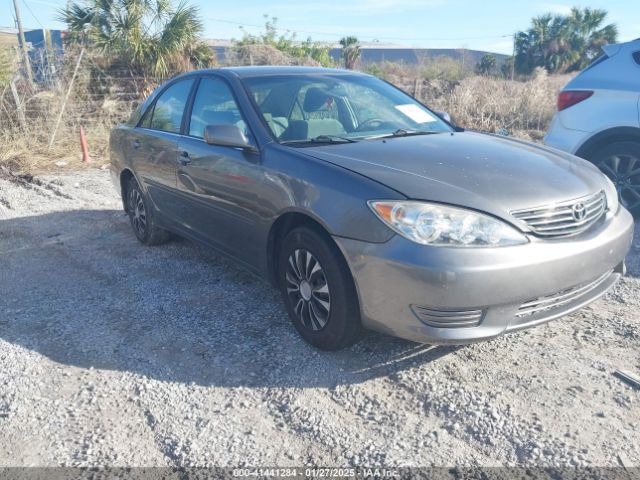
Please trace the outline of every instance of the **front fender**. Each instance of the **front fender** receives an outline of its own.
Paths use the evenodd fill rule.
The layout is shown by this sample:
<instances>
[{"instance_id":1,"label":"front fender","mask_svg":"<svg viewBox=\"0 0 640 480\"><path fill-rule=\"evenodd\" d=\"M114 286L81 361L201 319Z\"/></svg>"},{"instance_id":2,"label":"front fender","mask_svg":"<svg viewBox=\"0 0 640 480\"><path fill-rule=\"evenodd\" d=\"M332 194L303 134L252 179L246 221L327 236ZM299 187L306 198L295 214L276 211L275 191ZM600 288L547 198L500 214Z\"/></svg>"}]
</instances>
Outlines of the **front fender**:
<instances>
[{"instance_id":1,"label":"front fender","mask_svg":"<svg viewBox=\"0 0 640 480\"><path fill-rule=\"evenodd\" d=\"M374 199L407 199L400 193L362 175L304 154L303 149L296 151L275 145L264 149L263 155L263 164L274 178L270 179L278 186L279 194L273 198L273 222L282 215L292 211L309 216L325 228L329 234L374 243L384 243L396 234L378 219L368 207L367 201Z\"/></svg>"}]
</instances>

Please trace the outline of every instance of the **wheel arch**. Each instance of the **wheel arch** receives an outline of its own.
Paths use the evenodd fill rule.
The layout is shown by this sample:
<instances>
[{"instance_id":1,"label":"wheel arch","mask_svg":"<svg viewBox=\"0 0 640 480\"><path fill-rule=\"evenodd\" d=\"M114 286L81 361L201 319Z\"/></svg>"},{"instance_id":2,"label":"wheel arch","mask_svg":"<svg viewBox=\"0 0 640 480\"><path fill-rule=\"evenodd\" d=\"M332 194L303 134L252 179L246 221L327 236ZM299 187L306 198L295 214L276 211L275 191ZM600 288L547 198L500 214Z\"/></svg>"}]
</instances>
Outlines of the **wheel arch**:
<instances>
[{"instance_id":1,"label":"wheel arch","mask_svg":"<svg viewBox=\"0 0 640 480\"><path fill-rule=\"evenodd\" d=\"M128 168L124 168L120 173L120 179L119 177L120 185L121 198L123 205L124 211L128 213L128 208L127 203L128 185L131 179L135 177L134 173Z\"/></svg>"},{"instance_id":2,"label":"wheel arch","mask_svg":"<svg viewBox=\"0 0 640 480\"><path fill-rule=\"evenodd\" d=\"M625 141L631 141L640 142L640 128L632 127L616 127L602 131L591 137L576 151L575 155L586 159L604 145L609 143Z\"/></svg>"},{"instance_id":3,"label":"wheel arch","mask_svg":"<svg viewBox=\"0 0 640 480\"><path fill-rule=\"evenodd\" d=\"M332 238L330 229L320 220L306 212L296 211L283 212L272 224L267 237L266 254L268 279L272 285L277 286L277 257L282 241L286 234L295 228L305 226L314 230L323 236L339 250Z\"/></svg>"}]
</instances>

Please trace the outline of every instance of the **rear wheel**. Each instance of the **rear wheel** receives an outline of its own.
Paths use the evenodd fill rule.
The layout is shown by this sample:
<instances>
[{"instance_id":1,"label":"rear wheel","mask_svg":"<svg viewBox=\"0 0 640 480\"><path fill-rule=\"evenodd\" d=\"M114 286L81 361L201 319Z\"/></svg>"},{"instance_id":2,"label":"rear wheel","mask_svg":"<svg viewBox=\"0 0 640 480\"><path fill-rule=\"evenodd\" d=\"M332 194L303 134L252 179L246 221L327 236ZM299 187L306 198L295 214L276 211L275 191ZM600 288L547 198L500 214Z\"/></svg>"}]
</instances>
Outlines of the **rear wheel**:
<instances>
[{"instance_id":1,"label":"rear wheel","mask_svg":"<svg viewBox=\"0 0 640 480\"><path fill-rule=\"evenodd\" d=\"M611 180L614 184L618 193L621 204L631 212L636 217L640 217L640 142L634 141L621 141L602 147L589 156L589 160L599 167Z\"/></svg>"},{"instance_id":2,"label":"rear wheel","mask_svg":"<svg viewBox=\"0 0 640 480\"><path fill-rule=\"evenodd\" d=\"M140 242L146 245L158 245L167 242L170 238L170 233L156 226L154 213L149 201L146 198L135 178L131 178L128 184L126 195L127 195L127 210L134 233Z\"/></svg>"},{"instance_id":3,"label":"rear wheel","mask_svg":"<svg viewBox=\"0 0 640 480\"><path fill-rule=\"evenodd\" d=\"M323 350L339 350L357 341L361 332L358 300L351 275L345 262L336 246L325 236L311 228L300 227L291 231L284 239L279 253L278 266L279 283L287 311L294 326L301 336L309 343Z\"/></svg>"}]
</instances>

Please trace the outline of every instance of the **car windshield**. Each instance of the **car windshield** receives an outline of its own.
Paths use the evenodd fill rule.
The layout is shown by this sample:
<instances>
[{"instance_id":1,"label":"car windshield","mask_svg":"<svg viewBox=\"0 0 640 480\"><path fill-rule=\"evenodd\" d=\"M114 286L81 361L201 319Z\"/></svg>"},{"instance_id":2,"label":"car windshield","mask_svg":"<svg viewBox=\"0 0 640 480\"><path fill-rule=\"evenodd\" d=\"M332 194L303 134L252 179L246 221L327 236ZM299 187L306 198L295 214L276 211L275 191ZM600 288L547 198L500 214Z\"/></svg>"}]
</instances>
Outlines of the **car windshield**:
<instances>
[{"instance_id":1,"label":"car windshield","mask_svg":"<svg viewBox=\"0 0 640 480\"><path fill-rule=\"evenodd\" d=\"M403 92L374 77L351 74L287 74L245 78L243 82L257 104L260 113L279 143L303 146L320 143L333 144L378 138L451 132L452 128L434 113Z\"/></svg>"}]
</instances>

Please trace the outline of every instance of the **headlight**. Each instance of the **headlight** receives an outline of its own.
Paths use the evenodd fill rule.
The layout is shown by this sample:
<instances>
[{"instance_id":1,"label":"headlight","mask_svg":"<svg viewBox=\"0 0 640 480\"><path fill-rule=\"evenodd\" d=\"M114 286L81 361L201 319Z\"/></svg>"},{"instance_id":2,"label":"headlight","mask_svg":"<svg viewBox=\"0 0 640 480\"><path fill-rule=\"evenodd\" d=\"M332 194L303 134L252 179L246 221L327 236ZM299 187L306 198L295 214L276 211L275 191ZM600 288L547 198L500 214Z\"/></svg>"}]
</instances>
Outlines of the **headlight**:
<instances>
[{"instance_id":1,"label":"headlight","mask_svg":"<svg viewBox=\"0 0 640 480\"><path fill-rule=\"evenodd\" d=\"M480 247L505 246L523 244L528 242L527 238L517 230L506 223L484 214L465 209L435 204L413 201L369 201L369 206L378 217L391 228L404 237L419 244L439 246L464 247Z\"/></svg>"}]
</instances>

